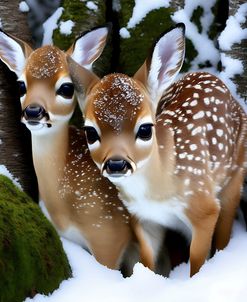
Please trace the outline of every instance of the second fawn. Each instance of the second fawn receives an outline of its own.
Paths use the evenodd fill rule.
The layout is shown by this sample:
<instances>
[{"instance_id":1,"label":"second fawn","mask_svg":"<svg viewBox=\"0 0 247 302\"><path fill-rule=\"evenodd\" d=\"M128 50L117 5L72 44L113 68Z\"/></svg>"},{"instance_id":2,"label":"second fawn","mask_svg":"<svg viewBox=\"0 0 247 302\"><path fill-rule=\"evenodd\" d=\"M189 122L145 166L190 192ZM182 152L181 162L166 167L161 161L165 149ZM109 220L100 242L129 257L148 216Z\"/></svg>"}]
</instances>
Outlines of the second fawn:
<instances>
[{"instance_id":1,"label":"second fawn","mask_svg":"<svg viewBox=\"0 0 247 302\"><path fill-rule=\"evenodd\" d=\"M31 132L33 161L37 177L40 196L53 224L61 235L76 242L90 251L99 262L111 268L119 268L125 251L131 242L139 242L141 261L152 269L152 253L137 222L129 214L119 199L116 188L105 178L101 176L88 151L84 132L69 126L69 121L75 108L76 103L74 95L74 87L70 78L66 58L69 54L79 63L90 69L92 64L96 60L103 50L108 32L106 26L91 31L78 38L71 48L66 53L55 47L49 45L33 50L25 42L0 31L0 58L10 69L16 73L21 97L22 121Z\"/></svg>"},{"instance_id":2,"label":"second fawn","mask_svg":"<svg viewBox=\"0 0 247 302\"><path fill-rule=\"evenodd\" d=\"M69 61L72 78L79 93L83 93L81 104L85 119L85 130L91 155L103 175L116 185L120 193L120 197L130 212L136 215L142 221L152 221L163 226L183 230L191 236L190 253L191 276L197 273L209 254L213 237L216 249L223 249L229 241L236 209L239 204L241 189L245 173L246 159L247 120L244 112L221 80L211 74L202 72L191 73L174 83L175 78L183 64L185 47L184 25L179 23L176 27L167 32L157 41L150 55L132 78L122 74L111 74L98 81L83 68L78 69L73 61ZM89 78L95 83L87 86Z\"/></svg>"}]
</instances>

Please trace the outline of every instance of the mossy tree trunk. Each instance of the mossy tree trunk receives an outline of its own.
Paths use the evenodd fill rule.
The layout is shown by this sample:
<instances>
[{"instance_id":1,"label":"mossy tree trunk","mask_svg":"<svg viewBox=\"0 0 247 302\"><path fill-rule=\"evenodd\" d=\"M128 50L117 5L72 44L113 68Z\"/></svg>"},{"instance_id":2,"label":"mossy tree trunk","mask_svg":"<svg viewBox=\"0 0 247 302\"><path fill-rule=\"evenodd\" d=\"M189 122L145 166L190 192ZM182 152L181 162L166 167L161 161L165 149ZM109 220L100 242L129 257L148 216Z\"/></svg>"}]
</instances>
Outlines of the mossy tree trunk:
<instances>
[{"instance_id":1,"label":"mossy tree trunk","mask_svg":"<svg viewBox=\"0 0 247 302\"><path fill-rule=\"evenodd\" d=\"M71 46L74 41L76 37L91 29L95 27L102 26L106 25L106 4L107 0L106 1L102 0L84 1L78 0L62 0L60 6L64 8L64 10L58 22L58 27L53 33L53 43L58 47L63 50L67 50ZM110 72L111 72L112 53L112 49L111 36L108 43L99 59L94 63L93 68L94 72L100 77ZM69 20L73 21L74 23L71 34L67 35L61 33L60 28L60 24ZM82 124L82 119L81 112L78 105L71 120L71 124L75 125L80 128ZM89 2L91 6L87 4Z\"/></svg>"},{"instance_id":2,"label":"mossy tree trunk","mask_svg":"<svg viewBox=\"0 0 247 302\"><path fill-rule=\"evenodd\" d=\"M120 40L119 63L117 69L117 71L125 73L129 75L133 75L142 64L146 58L150 49L152 45L159 35L167 29L174 24L171 17L175 10L175 6L166 8L164 7L150 11L141 21L133 27L127 25L132 15L135 4L135 0L120 0L120 8L118 12L119 24L119 30L123 29L128 32L129 37L120 33Z\"/></svg>"},{"instance_id":3,"label":"mossy tree trunk","mask_svg":"<svg viewBox=\"0 0 247 302\"><path fill-rule=\"evenodd\" d=\"M29 7L28 18L28 23L31 29L31 33L34 41L33 42L35 46L35 48L40 47L42 43L44 31L43 26L43 24L50 16L59 6L61 1L59 0L40 0L36 1L30 0L26 0L26 4L27 3Z\"/></svg>"},{"instance_id":4,"label":"mossy tree trunk","mask_svg":"<svg viewBox=\"0 0 247 302\"><path fill-rule=\"evenodd\" d=\"M29 131L20 123L21 114L19 98L17 91L16 76L11 72L7 68L1 61L0 64L0 164L5 165L16 178L18 178L24 190L34 198L37 200L37 186L36 179L32 163L30 136ZM21 13L19 10L19 0L8 1L6 0L1 0L0 5L0 16L3 30L20 38L30 43L30 38L31 36L28 28L26 14Z\"/></svg>"},{"instance_id":5,"label":"mossy tree trunk","mask_svg":"<svg viewBox=\"0 0 247 302\"><path fill-rule=\"evenodd\" d=\"M231 50L226 52L226 54L235 59L236 59L240 60L243 65L243 73L234 77L233 82L236 84L237 88L237 92L244 100L247 107L247 34L245 38L238 44L234 44ZM229 3L229 16L234 16L237 12L240 6L241 5L246 3L246 0L230 0ZM247 28L247 16L245 16L245 22L242 24L242 28Z\"/></svg>"},{"instance_id":6,"label":"mossy tree trunk","mask_svg":"<svg viewBox=\"0 0 247 302\"><path fill-rule=\"evenodd\" d=\"M58 28L54 31L53 36L53 41L55 45L64 50L67 50L72 44L77 36L78 36L84 32L90 30L95 27L102 26L106 24L106 4L104 0L83 1L79 0L62 0L61 5L64 9L61 17L58 22ZM101 56L94 65L94 71L100 76L109 73L110 69L111 61L111 48L108 42L108 45ZM72 29L72 33L69 35L62 34L59 27L61 22L65 22L69 20L74 21L74 25Z\"/></svg>"}]
</instances>

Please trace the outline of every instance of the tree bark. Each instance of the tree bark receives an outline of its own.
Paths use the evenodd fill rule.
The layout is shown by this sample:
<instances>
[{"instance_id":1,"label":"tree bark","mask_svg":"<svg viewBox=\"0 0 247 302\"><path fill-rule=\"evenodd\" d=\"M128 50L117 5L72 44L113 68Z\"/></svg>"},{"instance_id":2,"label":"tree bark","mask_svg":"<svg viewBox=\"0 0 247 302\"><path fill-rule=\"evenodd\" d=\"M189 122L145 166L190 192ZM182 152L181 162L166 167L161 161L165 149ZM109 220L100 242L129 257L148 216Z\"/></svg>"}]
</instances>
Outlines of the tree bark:
<instances>
[{"instance_id":1,"label":"tree bark","mask_svg":"<svg viewBox=\"0 0 247 302\"><path fill-rule=\"evenodd\" d=\"M244 100L247 106L247 59L246 55L247 51L247 35L246 38L242 40L239 44L234 44L231 50L226 52L226 54L235 59L237 59L241 61L243 65L243 73L234 77L233 82L236 84L237 88L237 92ZM242 4L246 3L246 0L229 0L229 16L234 16L237 12L239 8ZM242 24L242 28L247 28L247 16L245 16L245 22Z\"/></svg>"},{"instance_id":2,"label":"tree bark","mask_svg":"<svg viewBox=\"0 0 247 302\"><path fill-rule=\"evenodd\" d=\"M53 43L61 49L66 50L71 46L74 41L76 37L80 35L86 31L90 30L95 27L99 26L103 26L106 22L106 0L94 0L92 4L96 5L96 9L88 8L88 2L84 1L76 0L62 0L60 5L64 8L62 15L59 20L59 24L66 21L71 20L75 23L72 29L72 33L69 35L65 35L60 32L59 28L53 32ZM102 54L98 60L94 63L93 68L97 75L102 76L110 72L111 58L111 49L109 41Z\"/></svg>"},{"instance_id":3,"label":"tree bark","mask_svg":"<svg viewBox=\"0 0 247 302\"><path fill-rule=\"evenodd\" d=\"M19 97L17 92L16 77L1 61L0 63L0 140L0 164L5 165L12 174L18 179L24 190L26 192L35 199L37 199L37 184L32 162L30 138L29 132L20 121L21 113ZM12 34L30 43L31 35L27 23L27 15L19 11L19 0L9 1L5 0L1 0L0 5L0 17L2 25L2 29L8 33Z\"/></svg>"}]
</instances>

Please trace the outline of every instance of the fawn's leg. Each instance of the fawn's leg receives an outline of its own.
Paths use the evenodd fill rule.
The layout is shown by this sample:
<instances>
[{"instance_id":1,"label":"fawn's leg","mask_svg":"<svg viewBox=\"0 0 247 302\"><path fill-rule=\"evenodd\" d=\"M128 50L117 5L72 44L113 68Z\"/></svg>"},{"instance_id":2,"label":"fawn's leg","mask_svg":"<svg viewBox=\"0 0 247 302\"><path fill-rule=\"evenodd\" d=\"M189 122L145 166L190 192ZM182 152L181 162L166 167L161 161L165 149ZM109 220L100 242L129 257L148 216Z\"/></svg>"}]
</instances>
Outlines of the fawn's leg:
<instances>
[{"instance_id":1,"label":"fawn's leg","mask_svg":"<svg viewBox=\"0 0 247 302\"><path fill-rule=\"evenodd\" d=\"M92 253L98 262L106 266L111 269L119 269L121 264L122 259L127 248L133 238L132 231L130 227L119 228L117 233L110 225L109 228L105 227L104 231L98 230L98 232L92 233L88 240L90 243L90 249Z\"/></svg>"},{"instance_id":2,"label":"fawn's leg","mask_svg":"<svg viewBox=\"0 0 247 302\"><path fill-rule=\"evenodd\" d=\"M221 202L221 209L215 232L215 248L220 250L224 248L228 243L230 239L231 232L234 219L235 218L236 210L239 205L241 193L241 188L243 184L244 177L243 173L243 169L238 169L232 176L230 180L224 188L220 194L219 198Z\"/></svg>"},{"instance_id":3,"label":"fawn's leg","mask_svg":"<svg viewBox=\"0 0 247 302\"><path fill-rule=\"evenodd\" d=\"M216 200L210 196L203 196L199 195L190 200L190 207L187 214L192 224L192 239L190 247L190 266L191 264L190 273L190 277L197 273L205 261L209 253L211 246L212 239L215 228L216 223L219 215L219 207Z\"/></svg>"},{"instance_id":4,"label":"fawn's leg","mask_svg":"<svg viewBox=\"0 0 247 302\"><path fill-rule=\"evenodd\" d=\"M131 222L134 235L139 246L140 260L141 263L145 266L154 271L155 267L155 259L154 253L151 246L150 245L145 236L144 231L141 225L137 219L133 217L132 216Z\"/></svg>"}]
</instances>

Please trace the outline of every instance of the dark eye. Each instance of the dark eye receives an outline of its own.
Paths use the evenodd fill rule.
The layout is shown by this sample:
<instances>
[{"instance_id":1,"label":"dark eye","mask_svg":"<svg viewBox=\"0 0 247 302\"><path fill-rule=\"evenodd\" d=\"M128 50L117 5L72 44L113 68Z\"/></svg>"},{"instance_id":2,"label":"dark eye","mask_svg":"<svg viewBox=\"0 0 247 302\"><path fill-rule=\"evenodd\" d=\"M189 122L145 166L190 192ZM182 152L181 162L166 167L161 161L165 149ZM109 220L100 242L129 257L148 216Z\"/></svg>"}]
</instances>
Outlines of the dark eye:
<instances>
[{"instance_id":1,"label":"dark eye","mask_svg":"<svg viewBox=\"0 0 247 302\"><path fill-rule=\"evenodd\" d=\"M95 143L97 140L100 141L100 138L97 132L94 127L86 126L85 125L84 129L88 143L91 144Z\"/></svg>"},{"instance_id":2,"label":"dark eye","mask_svg":"<svg viewBox=\"0 0 247 302\"><path fill-rule=\"evenodd\" d=\"M26 86L24 82L25 81L17 81L18 88L19 94L20 97L24 96L26 93Z\"/></svg>"},{"instance_id":3,"label":"dark eye","mask_svg":"<svg viewBox=\"0 0 247 302\"><path fill-rule=\"evenodd\" d=\"M74 85L71 83L63 83L59 88L57 91L57 94L60 95L65 98L70 99L73 97L74 91Z\"/></svg>"},{"instance_id":4,"label":"dark eye","mask_svg":"<svg viewBox=\"0 0 247 302\"><path fill-rule=\"evenodd\" d=\"M140 138L142 140L147 141L151 139L152 135L152 130L153 124L144 124L140 126L136 135L136 138Z\"/></svg>"}]
</instances>

